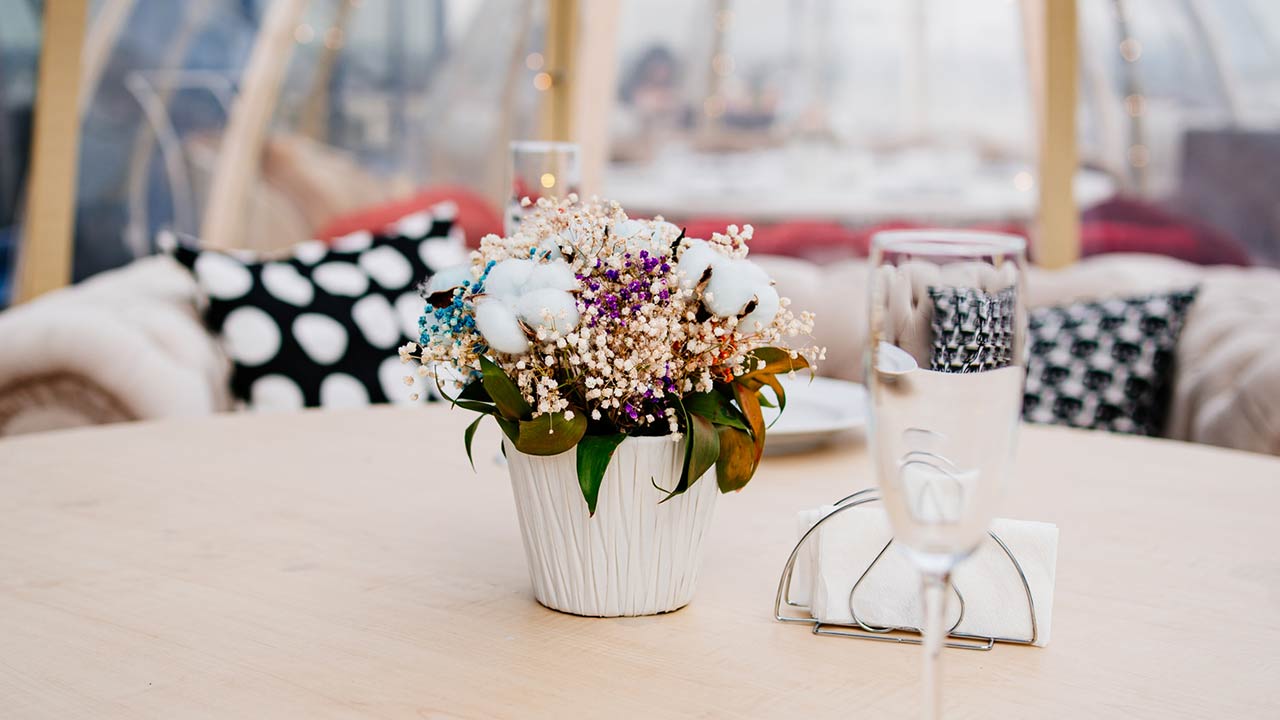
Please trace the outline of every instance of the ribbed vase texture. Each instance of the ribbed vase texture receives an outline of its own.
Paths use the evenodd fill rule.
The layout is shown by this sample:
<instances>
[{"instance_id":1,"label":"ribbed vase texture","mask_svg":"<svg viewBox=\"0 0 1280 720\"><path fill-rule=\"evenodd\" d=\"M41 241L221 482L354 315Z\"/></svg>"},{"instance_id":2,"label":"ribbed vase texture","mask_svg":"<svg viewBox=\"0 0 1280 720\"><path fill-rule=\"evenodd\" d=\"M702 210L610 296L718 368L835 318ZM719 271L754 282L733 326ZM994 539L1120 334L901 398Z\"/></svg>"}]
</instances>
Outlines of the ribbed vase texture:
<instances>
[{"instance_id":1,"label":"ribbed vase texture","mask_svg":"<svg viewBox=\"0 0 1280 720\"><path fill-rule=\"evenodd\" d=\"M658 488L672 488L679 482L684 454L684 443L657 437L629 437L617 447L603 479L594 516L590 516L576 473L576 449L551 457L523 455L504 439L517 512L536 600L547 607L578 615L603 617L648 615L675 610L689 603L694 594L703 538L711 523L718 492L714 471L708 472L681 495L659 505L666 493Z\"/></svg>"}]
</instances>

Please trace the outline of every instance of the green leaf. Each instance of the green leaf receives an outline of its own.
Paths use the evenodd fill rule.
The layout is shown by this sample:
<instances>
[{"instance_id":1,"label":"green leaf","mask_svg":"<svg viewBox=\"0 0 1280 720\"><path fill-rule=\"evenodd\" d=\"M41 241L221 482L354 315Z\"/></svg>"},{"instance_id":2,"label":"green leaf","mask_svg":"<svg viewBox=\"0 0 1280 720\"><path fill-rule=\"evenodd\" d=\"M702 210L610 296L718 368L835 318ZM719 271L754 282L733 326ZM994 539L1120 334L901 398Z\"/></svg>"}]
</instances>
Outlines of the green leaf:
<instances>
[{"instance_id":1,"label":"green leaf","mask_svg":"<svg viewBox=\"0 0 1280 720\"><path fill-rule=\"evenodd\" d=\"M776 422L781 413L785 411L786 405L786 396L785 391L781 383L775 375L770 374L763 376L765 384L773 390L775 395L779 415L773 420ZM762 400L762 405L764 398L763 393L758 393L757 397Z\"/></svg>"},{"instance_id":2,"label":"green leaf","mask_svg":"<svg viewBox=\"0 0 1280 720\"><path fill-rule=\"evenodd\" d=\"M580 485L591 515L594 515L601 483L612 456L618 445L626 438L626 434L618 434L595 436L584 436L577 445L577 472Z\"/></svg>"},{"instance_id":3,"label":"green leaf","mask_svg":"<svg viewBox=\"0 0 1280 720\"><path fill-rule=\"evenodd\" d=\"M758 463L762 455L765 439L766 429L758 392L735 382L732 386L737 402L750 426L755 446L753 462Z\"/></svg>"},{"instance_id":4,"label":"green leaf","mask_svg":"<svg viewBox=\"0 0 1280 720\"><path fill-rule=\"evenodd\" d=\"M499 424L505 435L513 444L517 442L520 431L518 421L511 420L504 417L500 414L494 412L493 416ZM505 457L505 444L503 450Z\"/></svg>"},{"instance_id":5,"label":"green leaf","mask_svg":"<svg viewBox=\"0 0 1280 720\"><path fill-rule=\"evenodd\" d=\"M474 460L472 454L472 446L475 434L480 424L486 416L482 415L474 420L466 429L464 433L464 442L467 455L472 467L475 472Z\"/></svg>"},{"instance_id":6,"label":"green leaf","mask_svg":"<svg viewBox=\"0 0 1280 720\"><path fill-rule=\"evenodd\" d=\"M455 398L458 400L470 400L489 403L494 402L485 389L482 379L476 379L465 385Z\"/></svg>"},{"instance_id":7,"label":"green leaf","mask_svg":"<svg viewBox=\"0 0 1280 720\"><path fill-rule=\"evenodd\" d=\"M522 395L514 382L497 364L482 355L480 359L483 387L496 405L503 416L511 420L519 420L531 414L532 408Z\"/></svg>"},{"instance_id":8,"label":"green leaf","mask_svg":"<svg viewBox=\"0 0 1280 720\"><path fill-rule=\"evenodd\" d=\"M680 482L672 496L685 491L715 465L720 452L719 437L714 426L706 419L698 415L688 414L686 461Z\"/></svg>"},{"instance_id":9,"label":"green leaf","mask_svg":"<svg viewBox=\"0 0 1280 720\"><path fill-rule=\"evenodd\" d=\"M496 406L488 403L466 400L457 400L454 404L455 407L460 407L464 409L485 414L495 414L497 410Z\"/></svg>"},{"instance_id":10,"label":"green leaf","mask_svg":"<svg viewBox=\"0 0 1280 720\"><path fill-rule=\"evenodd\" d=\"M685 410L689 413L700 416L717 425L725 425L745 430L749 429L741 414L731 403L729 399L719 392L715 391L689 394L682 399Z\"/></svg>"},{"instance_id":11,"label":"green leaf","mask_svg":"<svg viewBox=\"0 0 1280 720\"><path fill-rule=\"evenodd\" d=\"M750 481L757 467L753 438L748 431L722 426L717 429L720 445L720 453L716 463L717 482L721 493L740 490Z\"/></svg>"},{"instance_id":12,"label":"green leaf","mask_svg":"<svg viewBox=\"0 0 1280 720\"><path fill-rule=\"evenodd\" d=\"M575 412L571 420L566 418L564 413L555 413L545 414L529 420L519 421L518 437L513 441L517 449L529 455L546 456L560 454L574 447L584 437L588 422L584 412Z\"/></svg>"}]
</instances>

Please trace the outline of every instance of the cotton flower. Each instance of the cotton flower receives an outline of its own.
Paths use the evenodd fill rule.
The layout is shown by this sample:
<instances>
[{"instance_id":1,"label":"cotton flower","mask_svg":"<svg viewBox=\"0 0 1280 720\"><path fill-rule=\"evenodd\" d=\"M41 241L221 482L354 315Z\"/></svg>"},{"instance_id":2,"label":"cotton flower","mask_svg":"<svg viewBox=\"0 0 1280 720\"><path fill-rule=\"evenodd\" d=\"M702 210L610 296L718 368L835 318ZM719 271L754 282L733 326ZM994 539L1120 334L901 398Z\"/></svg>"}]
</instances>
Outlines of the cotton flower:
<instances>
[{"instance_id":1,"label":"cotton flower","mask_svg":"<svg viewBox=\"0 0 1280 720\"><path fill-rule=\"evenodd\" d=\"M518 300L515 308L519 318L532 328L538 328L540 335L543 329L549 329L562 333L572 330L577 327L580 319L574 298L566 291L550 288L544 288L525 293Z\"/></svg>"},{"instance_id":2,"label":"cotton flower","mask_svg":"<svg viewBox=\"0 0 1280 720\"><path fill-rule=\"evenodd\" d=\"M536 258L558 261L563 260L564 256L560 245L560 241L557 237L547 236L542 239L536 247Z\"/></svg>"},{"instance_id":3,"label":"cotton flower","mask_svg":"<svg viewBox=\"0 0 1280 720\"><path fill-rule=\"evenodd\" d=\"M620 239L628 239L640 233L647 231L646 225L643 221L631 219L627 219L614 225L612 232L613 236Z\"/></svg>"},{"instance_id":4,"label":"cotton flower","mask_svg":"<svg viewBox=\"0 0 1280 720\"><path fill-rule=\"evenodd\" d=\"M757 291L755 297L756 304L755 308L741 319L738 326L738 331L747 334L755 333L763 330L771 324L780 310L780 299L776 289L767 285Z\"/></svg>"},{"instance_id":5,"label":"cotton flower","mask_svg":"<svg viewBox=\"0 0 1280 720\"><path fill-rule=\"evenodd\" d=\"M553 289L563 291L572 291L578 289L579 284L573 272L568 263L562 260L535 264L521 289L523 293L544 289Z\"/></svg>"},{"instance_id":6,"label":"cotton flower","mask_svg":"<svg viewBox=\"0 0 1280 720\"><path fill-rule=\"evenodd\" d=\"M524 285L534 269L534 263L527 259L508 259L497 263L490 272L485 284L485 291L490 294L502 297L514 297L519 295Z\"/></svg>"},{"instance_id":7,"label":"cotton flower","mask_svg":"<svg viewBox=\"0 0 1280 720\"><path fill-rule=\"evenodd\" d=\"M705 240L695 239L687 239L680 255L676 270L683 274L678 285L683 289L691 290L697 286L708 267L714 267L725 262L727 258L712 248Z\"/></svg>"},{"instance_id":8,"label":"cotton flower","mask_svg":"<svg viewBox=\"0 0 1280 720\"><path fill-rule=\"evenodd\" d=\"M708 311L718 317L725 318L740 315L751 300L769 287L767 275L754 263L748 260L732 259L714 267L704 295L704 301Z\"/></svg>"},{"instance_id":9,"label":"cotton flower","mask_svg":"<svg viewBox=\"0 0 1280 720\"><path fill-rule=\"evenodd\" d=\"M472 279L471 264L463 264L440 270L431 276L428 280L424 291L427 296L461 286L464 282Z\"/></svg>"},{"instance_id":10,"label":"cotton flower","mask_svg":"<svg viewBox=\"0 0 1280 720\"><path fill-rule=\"evenodd\" d=\"M512 354L523 354L529 350L529 341L514 312L505 302L495 298L484 298L477 301L475 307L475 326L487 344L497 351Z\"/></svg>"}]
</instances>

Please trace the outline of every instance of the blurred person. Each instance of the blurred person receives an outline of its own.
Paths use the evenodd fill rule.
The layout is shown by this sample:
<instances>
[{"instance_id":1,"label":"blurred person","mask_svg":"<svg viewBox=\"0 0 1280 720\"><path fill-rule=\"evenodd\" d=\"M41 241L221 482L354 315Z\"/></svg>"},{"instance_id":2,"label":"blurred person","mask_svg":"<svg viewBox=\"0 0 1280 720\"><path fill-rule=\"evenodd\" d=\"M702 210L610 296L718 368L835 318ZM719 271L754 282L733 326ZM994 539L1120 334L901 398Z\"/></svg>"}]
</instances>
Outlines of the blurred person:
<instances>
[{"instance_id":1,"label":"blurred person","mask_svg":"<svg viewBox=\"0 0 1280 720\"><path fill-rule=\"evenodd\" d=\"M632 161L650 158L661 142L688 129L691 120L689 107L680 94L681 67L673 52L664 45L652 45L642 53L626 74L619 87L619 104L614 116L614 138L613 152L615 160Z\"/></svg>"}]
</instances>

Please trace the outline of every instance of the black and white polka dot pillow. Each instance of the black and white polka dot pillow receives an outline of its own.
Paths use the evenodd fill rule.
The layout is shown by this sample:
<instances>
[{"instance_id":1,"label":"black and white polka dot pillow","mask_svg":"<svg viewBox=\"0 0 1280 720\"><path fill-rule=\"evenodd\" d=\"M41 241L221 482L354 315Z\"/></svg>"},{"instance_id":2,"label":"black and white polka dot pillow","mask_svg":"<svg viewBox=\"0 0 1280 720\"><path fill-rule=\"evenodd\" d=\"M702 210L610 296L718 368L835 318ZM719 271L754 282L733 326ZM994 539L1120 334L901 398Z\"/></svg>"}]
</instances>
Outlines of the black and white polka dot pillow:
<instances>
[{"instance_id":1,"label":"black and white polka dot pillow","mask_svg":"<svg viewBox=\"0 0 1280 720\"><path fill-rule=\"evenodd\" d=\"M1030 312L1028 367L1022 416L1029 421L1147 435L1159 435L1165 423L1173 380L1176 344L1188 311L1196 296L1196 289L1178 292L1040 308Z\"/></svg>"},{"instance_id":2,"label":"black and white polka dot pillow","mask_svg":"<svg viewBox=\"0 0 1280 720\"><path fill-rule=\"evenodd\" d=\"M464 261L466 253L459 228L454 227L452 206L445 205L401 219L383 234L353 233L329 244L314 240L296 246L289 257L261 260L242 252L202 251L170 243L173 256L194 274L208 301L202 315L210 331L219 337L233 364L231 389L234 396L252 410L280 411L307 407L347 407L386 402L409 402L413 391L402 382L409 369L401 363L396 349L419 335L418 324L424 305L416 286L438 269Z\"/></svg>"}]
</instances>

